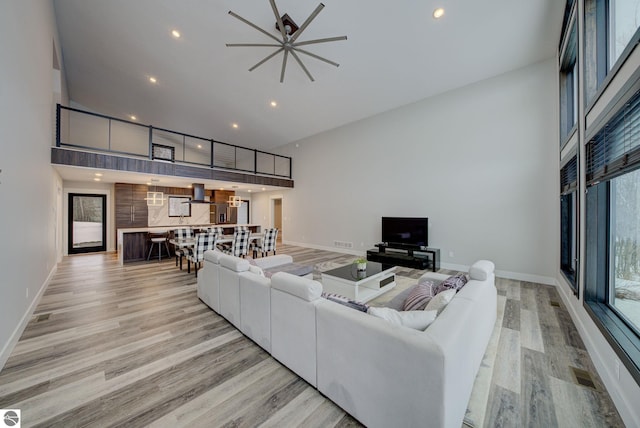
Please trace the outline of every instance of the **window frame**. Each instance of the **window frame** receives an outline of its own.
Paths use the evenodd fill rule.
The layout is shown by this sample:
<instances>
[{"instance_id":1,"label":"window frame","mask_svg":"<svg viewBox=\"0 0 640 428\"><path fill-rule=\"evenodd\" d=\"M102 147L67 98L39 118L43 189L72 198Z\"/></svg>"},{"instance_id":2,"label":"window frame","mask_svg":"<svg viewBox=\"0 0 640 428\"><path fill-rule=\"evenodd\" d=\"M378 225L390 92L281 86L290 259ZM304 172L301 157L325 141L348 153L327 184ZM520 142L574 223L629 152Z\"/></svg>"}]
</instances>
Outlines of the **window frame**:
<instances>
[{"instance_id":1,"label":"window frame","mask_svg":"<svg viewBox=\"0 0 640 428\"><path fill-rule=\"evenodd\" d=\"M560 175L560 270L576 297L579 297L579 283L580 261L579 253L580 243L579 231L580 229L580 218L579 214L580 200L578 189L578 180L579 172L578 151L574 148L561 164ZM566 264L564 262L565 257L564 250L567 244L564 240L565 236L564 230L569 230L569 240L568 244L572 249L569 255L570 259L569 266L571 261L575 262L575 268L573 272L565 269ZM570 207L572 210L572 215L570 215L570 223L566 229L563 222L565 218L564 213L563 199L569 196L571 197Z\"/></svg>"},{"instance_id":2,"label":"window frame","mask_svg":"<svg viewBox=\"0 0 640 428\"><path fill-rule=\"evenodd\" d=\"M582 72L585 77L584 81L587 83L590 76L587 69L591 66L595 66L596 80L596 87L590 98L586 87L584 99L585 116L589 114L618 72L620 70L640 41L640 26L636 30L614 64L609 64L610 52L610 47L609 0L585 0L585 9L587 9L586 3L590 1L595 2L595 16L594 23L587 22L587 13L584 14L583 28L586 33L595 32L595 65L593 62L593 58L589 58L589 36L583 37L582 43L585 54L585 59L582 65ZM591 26L595 23L595 27Z\"/></svg>"},{"instance_id":3,"label":"window frame","mask_svg":"<svg viewBox=\"0 0 640 428\"><path fill-rule=\"evenodd\" d=\"M640 75L635 80L627 82L624 89L606 107L588 134L584 144L586 159L584 175L587 187L585 202L584 289L584 307L614 351L636 381L640 385L640 335L637 329L631 326L628 319L619 312L611 303L610 297L614 286L612 269L614 265L615 249L612 243L612 217L615 213L612 196L612 182L618 177L640 170L639 146L627 142L628 129L637 129L640 118ZM617 150L621 147L625 149L621 152Z\"/></svg>"},{"instance_id":4,"label":"window frame","mask_svg":"<svg viewBox=\"0 0 640 428\"><path fill-rule=\"evenodd\" d=\"M579 119L579 85L578 87L580 69L578 58L578 42L577 9L576 2L571 7L563 36L560 50L559 65L559 86L560 90L559 99L560 119L559 124L560 144L561 150L565 147L576 131L578 127Z\"/></svg>"}]
</instances>

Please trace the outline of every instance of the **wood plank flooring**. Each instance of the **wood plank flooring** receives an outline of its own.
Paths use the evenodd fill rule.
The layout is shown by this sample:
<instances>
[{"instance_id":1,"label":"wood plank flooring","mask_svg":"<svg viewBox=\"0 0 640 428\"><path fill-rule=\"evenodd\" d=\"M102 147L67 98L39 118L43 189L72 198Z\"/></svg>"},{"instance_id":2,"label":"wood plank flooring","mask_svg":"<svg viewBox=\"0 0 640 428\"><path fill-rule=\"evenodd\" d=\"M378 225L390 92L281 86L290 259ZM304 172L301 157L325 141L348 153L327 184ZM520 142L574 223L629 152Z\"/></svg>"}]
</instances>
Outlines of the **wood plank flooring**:
<instances>
[{"instance_id":1,"label":"wood plank flooring","mask_svg":"<svg viewBox=\"0 0 640 428\"><path fill-rule=\"evenodd\" d=\"M195 277L175 267L173 260L119 266L115 254L94 254L65 257L0 375L0 408L21 408L23 427L116 426L139 427L212 426L281 427L285 426L326 427L359 426L358 422L277 361L197 299ZM620 427L624 426L589 357L582 342L554 287L511 280L497 279L500 318L474 389L466 421L468 426ZM354 256L280 244L279 253L291 254L296 262L305 264L350 263ZM424 271L400 268L397 272L400 277L418 278ZM585 386L590 377L594 388Z\"/></svg>"}]
</instances>

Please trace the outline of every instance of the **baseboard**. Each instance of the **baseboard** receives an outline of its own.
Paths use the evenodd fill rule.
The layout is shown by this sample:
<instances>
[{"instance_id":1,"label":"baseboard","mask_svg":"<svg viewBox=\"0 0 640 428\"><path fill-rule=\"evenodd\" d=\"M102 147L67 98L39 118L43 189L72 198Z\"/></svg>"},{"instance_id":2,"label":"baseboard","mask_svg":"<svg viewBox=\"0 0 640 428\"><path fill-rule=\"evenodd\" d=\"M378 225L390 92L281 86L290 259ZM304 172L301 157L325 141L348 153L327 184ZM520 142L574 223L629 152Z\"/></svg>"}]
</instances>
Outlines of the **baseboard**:
<instances>
[{"instance_id":1,"label":"baseboard","mask_svg":"<svg viewBox=\"0 0 640 428\"><path fill-rule=\"evenodd\" d=\"M496 270L495 273L497 277L550 285L556 285L556 281L555 278L537 275L514 272L498 270ZM357 256L366 257L366 250L360 251L351 249L347 249L317 245L313 244L288 241L283 240L283 244L291 245L339 253L350 254ZM440 267L444 269L467 272L469 268L469 265L465 265L450 263L445 263L441 262Z\"/></svg>"},{"instance_id":2,"label":"baseboard","mask_svg":"<svg viewBox=\"0 0 640 428\"><path fill-rule=\"evenodd\" d=\"M624 392L619 389L619 381L616 377L611 368L610 360L603 356L595 342L591 330L596 334L600 334L597 327L593 324L592 329L588 329L584 322L582 317L578 313L574 304L576 301L580 307L581 303L575 299L573 293L569 293L568 287L563 286L557 279L555 285L582 339L593 362L595 367L624 422L628 426L640 426L640 413L637 406L633 406L628 401ZM589 317L586 313L584 317Z\"/></svg>"},{"instance_id":3,"label":"baseboard","mask_svg":"<svg viewBox=\"0 0 640 428\"><path fill-rule=\"evenodd\" d=\"M18 325L5 345L0 352L0 371L3 369L13 350L20 338L32 316L43 294L52 278L57 270L57 265L54 265L50 272L29 306L27 310L21 319Z\"/></svg>"},{"instance_id":4,"label":"baseboard","mask_svg":"<svg viewBox=\"0 0 640 428\"><path fill-rule=\"evenodd\" d=\"M348 249L332 247L322 246L313 244L305 243L301 243L283 240L283 244L296 246L315 249L332 252L342 253L346 254L350 254L356 256L366 257L366 250L360 251L352 249Z\"/></svg>"}]
</instances>

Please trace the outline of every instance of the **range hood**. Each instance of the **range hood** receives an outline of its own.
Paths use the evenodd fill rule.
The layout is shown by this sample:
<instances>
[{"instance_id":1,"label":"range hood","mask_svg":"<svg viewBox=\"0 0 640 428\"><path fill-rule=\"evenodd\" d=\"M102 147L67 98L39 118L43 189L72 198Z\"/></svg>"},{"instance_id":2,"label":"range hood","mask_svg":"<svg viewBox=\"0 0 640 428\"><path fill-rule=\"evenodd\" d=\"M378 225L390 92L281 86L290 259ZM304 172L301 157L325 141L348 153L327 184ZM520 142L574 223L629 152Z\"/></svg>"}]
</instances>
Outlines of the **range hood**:
<instances>
[{"instance_id":1,"label":"range hood","mask_svg":"<svg viewBox=\"0 0 640 428\"><path fill-rule=\"evenodd\" d=\"M192 183L192 192L193 190L192 199L187 203L194 204L214 204L209 200L205 199L205 193L204 184L200 183Z\"/></svg>"}]
</instances>

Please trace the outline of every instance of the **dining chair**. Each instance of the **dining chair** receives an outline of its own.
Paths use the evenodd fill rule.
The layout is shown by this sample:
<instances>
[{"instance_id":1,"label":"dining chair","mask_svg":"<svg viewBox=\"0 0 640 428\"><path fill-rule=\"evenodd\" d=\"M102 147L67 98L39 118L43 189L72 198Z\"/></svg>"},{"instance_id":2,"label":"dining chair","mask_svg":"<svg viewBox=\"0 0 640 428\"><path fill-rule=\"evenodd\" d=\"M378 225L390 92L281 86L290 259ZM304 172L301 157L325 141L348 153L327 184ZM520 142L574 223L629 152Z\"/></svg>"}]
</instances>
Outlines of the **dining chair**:
<instances>
[{"instance_id":1,"label":"dining chair","mask_svg":"<svg viewBox=\"0 0 640 428\"><path fill-rule=\"evenodd\" d=\"M174 230L174 241L184 241L189 239L193 239L193 231L190 227L188 228L179 228ZM180 246L175 243L175 249L176 267L179 261L181 271L182 269L182 258L188 255L188 248Z\"/></svg>"},{"instance_id":2,"label":"dining chair","mask_svg":"<svg viewBox=\"0 0 640 428\"><path fill-rule=\"evenodd\" d=\"M259 250L262 254L262 257L264 257L269 253L267 252L273 251L274 255L276 254L276 243L278 232L278 228L267 228L264 232L261 242L259 241L253 244L253 258L257 258L257 253Z\"/></svg>"},{"instance_id":3,"label":"dining chair","mask_svg":"<svg viewBox=\"0 0 640 428\"><path fill-rule=\"evenodd\" d=\"M219 226L215 227L209 227L205 230L207 230L207 233L215 233L219 235L220 236L224 234L223 228Z\"/></svg>"},{"instance_id":4,"label":"dining chair","mask_svg":"<svg viewBox=\"0 0 640 428\"><path fill-rule=\"evenodd\" d=\"M244 230L236 230L234 233L233 240L231 246L227 245L224 245L219 249L225 253L238 257L245 257L248 253L249 250L250 232L248 229Z\"/></svg>"},{"instance_id":5,"label":"dining chair","mask_svg":"<svg viewBox=\"0 0 640 428\"><path fill-rule=\"evenodd\" d=\"M193 248L188 249L187 262L188 260L188 273L190 273L190 266L192 261L194 263L195 273L196 278L198 273L198 268L204 257L204 253L208 250L212 250L216 248L216 241L217 233L200 233L196 235L196 239L195 244Z\"/></svg>"}]
</instances>

